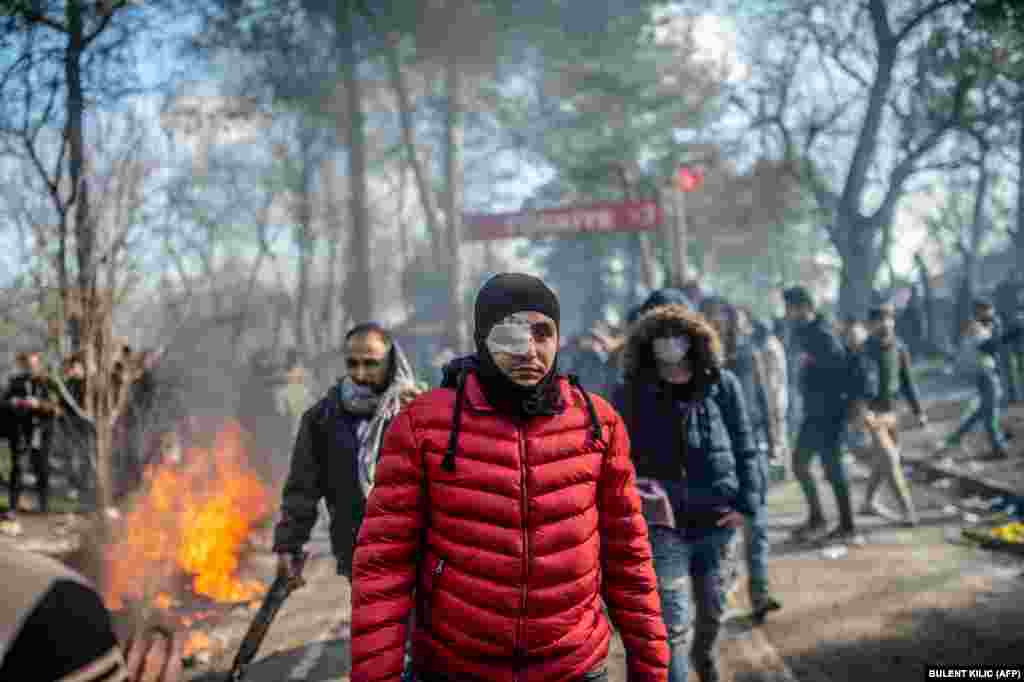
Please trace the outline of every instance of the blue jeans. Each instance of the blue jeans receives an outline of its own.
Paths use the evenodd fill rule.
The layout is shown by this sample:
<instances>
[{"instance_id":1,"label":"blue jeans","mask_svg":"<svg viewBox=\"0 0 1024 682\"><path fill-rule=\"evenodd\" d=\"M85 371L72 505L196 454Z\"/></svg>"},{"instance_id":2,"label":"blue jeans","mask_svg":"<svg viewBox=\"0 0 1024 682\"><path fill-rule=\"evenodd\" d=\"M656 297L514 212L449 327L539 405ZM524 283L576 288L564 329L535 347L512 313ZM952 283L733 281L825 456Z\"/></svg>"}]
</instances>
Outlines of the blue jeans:
<instances>
[{"instance_id":1,"label":"blue jeans","mask_svg":"<svg viewBox=\"0 0 1024 682\"><path fill-rule=\"evenodd\" d=\"M727 550L735 534L733 529L717 528L700 537L689 537L681 531L663 526L653 525L650 529L650 537L664 621L667 629L670 654L669 682L687 682L689 666L691 661L702 682L717 680L717 654L716 645L724 613L723 555ZM691 600L694 606L695 617L691 617Z\"/></svg>"},{"instance_id":2,"label":"blue jeans","mask_svg":"<svg viewBox=\"0 0 1024 682\"><path fill-rule=\"evenodd\" d=\"M998 374L994 371L985 371L978 374L977 385L980 396L980 406L970 415L965 419L950 440L957 443L981 421L989 436L992 448L999 453L1005 453L1007 446L1006 438L1001 429L1002 405L1003 391Z\"/></svg>"},{"instance_id":3,"label":"blue jeans","mask_svg":"<svg viewBox=\"0 0 1024 682\"><path fill-rule=\"evenodd\" d=\"M754 514L745 516L744 538L745 542L745 556L748 568L749 582L749 593L752 605L756 605L759 597L765 596L768 591L768 577L767 560L770 546L767 530L767 509L765 504L760 504Z\"/></svg>"}]
</instances>

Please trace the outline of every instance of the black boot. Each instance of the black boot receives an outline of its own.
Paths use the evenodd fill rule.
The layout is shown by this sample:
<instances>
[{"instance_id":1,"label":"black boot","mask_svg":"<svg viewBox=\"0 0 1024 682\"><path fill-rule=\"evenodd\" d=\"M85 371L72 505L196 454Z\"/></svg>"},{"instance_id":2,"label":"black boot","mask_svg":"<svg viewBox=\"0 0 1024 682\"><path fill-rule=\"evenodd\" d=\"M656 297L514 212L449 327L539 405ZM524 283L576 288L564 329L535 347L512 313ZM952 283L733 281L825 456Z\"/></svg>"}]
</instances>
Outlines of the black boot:
<instances>
[{"instance_id":1,"label":"black boot","mask_svg":"<svg viewBox=\"0 0 1024 682\"><path fill-rule=\"evenodd\" d=\"M721 678L717 660L714 654L719 632L721 628L720 623L706 622L697 625L690 655L692 667L696 673L700 682L720 682Z\"/></svg>"}]
</instances>

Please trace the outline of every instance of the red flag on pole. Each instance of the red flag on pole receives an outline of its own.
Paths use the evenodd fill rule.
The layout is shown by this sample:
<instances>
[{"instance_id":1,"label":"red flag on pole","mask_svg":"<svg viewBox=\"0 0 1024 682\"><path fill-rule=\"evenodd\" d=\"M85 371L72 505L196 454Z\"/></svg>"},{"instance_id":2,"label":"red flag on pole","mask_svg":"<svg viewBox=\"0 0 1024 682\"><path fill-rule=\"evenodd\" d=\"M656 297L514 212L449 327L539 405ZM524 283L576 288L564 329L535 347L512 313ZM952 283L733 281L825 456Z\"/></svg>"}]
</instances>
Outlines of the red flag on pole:
<instances>
[{"instance_id":1,"label":"red flag on pole","mask_svg":"<svg viewBox=\"0 0 1024 682\"><path fill-rule=\"evenodd\" d=\"M683 192L691 192L696 190L702 185L704 178L704 174L702 169L696 167L684 166L679 167L676 177L676 183L679 190Z\"/></svg>"}]
</instances>

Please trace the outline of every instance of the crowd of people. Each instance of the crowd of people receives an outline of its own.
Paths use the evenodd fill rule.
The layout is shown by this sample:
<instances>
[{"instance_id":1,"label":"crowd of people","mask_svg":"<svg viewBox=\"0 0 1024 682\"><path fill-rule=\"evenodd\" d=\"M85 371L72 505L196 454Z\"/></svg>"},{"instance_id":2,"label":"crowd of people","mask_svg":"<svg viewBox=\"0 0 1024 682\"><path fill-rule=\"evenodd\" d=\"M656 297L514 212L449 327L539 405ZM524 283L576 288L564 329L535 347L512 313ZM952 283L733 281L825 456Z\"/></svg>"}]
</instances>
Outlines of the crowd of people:
<instances>
[{"instance_id":1,"label":"crowd of people","mask_svg":"<svg viewBox=\"0 0 1024 682\"><path fill-rule=\"evenodd\" d=\"M63 358L57 371L51 370L42 351L34 349L17 353L15 371L9 378L0 398L0 439L6 439L10 453L10 469L6 483L9 490L7 520L27 509L23 504L25 460L31 465L38 511L45 513L51 509L51 480L55 463L65 478L68 495L77 501L80 509L90 510L95 503L96 481L95 428L86 405L86 365L82 353L72 353ZM137 488L141 482L143 469L154 450L151 442L162 429L154 423L159 413L167 426L179 416L163 414L167 401L158 401L155 369L158 359L157 351L136 352L126 345L112 364L108 390L110 403L120 406L114 432L114 498L120 498Z\"/></svg>"},{"instance_id":2,"label":"crowd of people","mask_svg":"<svg viewBox=\"0 0 1024 682\"><path fill-rule=\"evenodd\" d=\"M796 477L807 503L807 521L792 533L794 541L861 543L843 451L860 451L873 467L859 515L878 515L912 526L919 522L900 459L898 402L902 397L921 426L927 422L914 380L910 350L897 334L897 308L889 301L876 302L865 321L832 322L820 312L810 291L800 285L784 290L785 317L760 321L750 309L692 287L658 290L632 311L619 331L606 326L563 340L559 300L543 280L510 272L491 278L478 293L474 310L474 353L447 361L440 387L430 390L418 380L404 352L390 331L378 323L359 324L345 336L343 377L323 395L313 388L299 358L292 357L272 391L267 377L280 375L258 358L247 397L272 402L293 445L282 470L281 508L273 539L279 573L302 582L302 553L324 504L338 572L352 584L352 680L535 680L607 680L606 656L613 628L625 646L630 679L685 681L692 667L701 682L720 680L716 643L743 561L754 623L784 606L772 591L768 573L767 492L772 475ZM50 424L81 402L83 366L69 357L61 383L47 378L39 354L28 353L3 398L15 451L31 459L46 507L45 460ZM978 388L980 405L942 445L955 448L969 429L984 423L996 457L1009 456L999 419L1003 403L998 357L1021 338L1021 324L998 328L990 304L979 300L956 365ZM155 357L119 377L139 406L153 390ZM835 498L839 523L829 527L812 468L818 457ZM895 513L877 501L882 485L890 486L902 509ZM11 509L17 509L20 486L14 469ZM31 608L43 609L45 588Z\"/></svg>"},{"instance_id":3,"label":"crowd of people","mask_svg":"<svg viewBox=\"0 0 1024 682\"><path fill-rule=\"evenodd\" d=\"M614 627L625 645L630 679L686 680L691 667L702 682L720 679L716 650L728 600L744 560L752 614L757 624L783 605L770 588L766 513L769 472L796 476L807 503L807 521L792 533L795 542L861 543L843 452L853 449L872 464L866 495L856 511L913 526L919 522L900 459L898 401L903 398L920 426L928 422L916 388L909 347L897 334L897 308L879 300L864 321L833 322L819 312L810 291L798 286L784 291L785 317L774 321L759 321L750 309L694 289L659 289L633 311L621 332L604 326L562 342L558 299L540 279L508 273L492 278L477 295L474 320L475 353L448 362L440 388L428 392L399 378L400 348L386 329L372 324L354 329L347 340L348 376L302 418L275 538L280 571L301 578L298 554L309 537L321 498L327 502L339 574L349 576L353 589L352 680L507 680L521 676L563 680L605 680L608 636ZM1000 400L993 393L992 359L1018 332L1004 332L973 344L968 335L959 367L989 398L961 431L999 411ZM840 511L837 525L828 526L811 464L819 457ZM878 501L882 485L889 486L902 509L895 513ZM378 420L390 424L383 439L369 436ZM986 306L979 301L976 324L985 327Z\"/></svg>"}]
</instances>

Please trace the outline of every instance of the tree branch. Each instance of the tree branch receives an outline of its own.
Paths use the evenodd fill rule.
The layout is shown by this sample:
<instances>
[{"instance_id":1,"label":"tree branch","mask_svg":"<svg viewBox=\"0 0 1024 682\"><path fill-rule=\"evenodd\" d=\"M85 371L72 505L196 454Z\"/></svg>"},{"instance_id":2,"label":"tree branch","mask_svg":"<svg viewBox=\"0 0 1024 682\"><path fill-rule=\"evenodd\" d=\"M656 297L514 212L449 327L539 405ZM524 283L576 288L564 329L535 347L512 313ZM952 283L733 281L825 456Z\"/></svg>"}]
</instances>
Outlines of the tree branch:
<instances>
[{"instance_id":1,"label":"tree branch","mask_svg":"<svg viewBox=\"0 0 1024 682\"><path fill-rule=\"evenodd\" d=\"M916 27L931 15L946 7L961 4L961 0L938 0L922 8L895 36L895 40L898 44L903 41Z\"/></svg>"},{"instance_id":2,"label":"tree branch","mask_svg":"<svg viewBox=\"0 0 1024 682\"><path fill-rule=\"evenodd\" d=\"M28 3L24 3L21 7L17 7L11 10L13 14L21 16L27 23L42 25L63 33L67 33L67 27L62 23L32 8Z\"/></svg>"},{"instance_id":3,"label":"tree branch","mask_svg":"<svg viewBox=\"0 0 1024 682\"><path fill-rule=\"evenodd\" d=\"M845 49L851 42L850 37L843 39L827 39L816 26L811 29L823 60L827 56L838 66L840 70L864 88L870 87L870 83L867 78L858 72L852 65L847 63L842 57Z\"/></svg>"}]
</instances>

